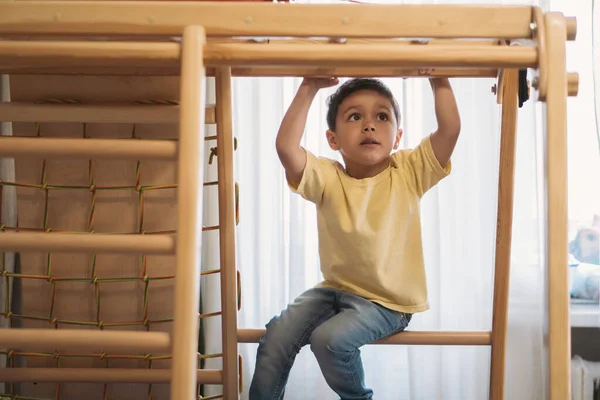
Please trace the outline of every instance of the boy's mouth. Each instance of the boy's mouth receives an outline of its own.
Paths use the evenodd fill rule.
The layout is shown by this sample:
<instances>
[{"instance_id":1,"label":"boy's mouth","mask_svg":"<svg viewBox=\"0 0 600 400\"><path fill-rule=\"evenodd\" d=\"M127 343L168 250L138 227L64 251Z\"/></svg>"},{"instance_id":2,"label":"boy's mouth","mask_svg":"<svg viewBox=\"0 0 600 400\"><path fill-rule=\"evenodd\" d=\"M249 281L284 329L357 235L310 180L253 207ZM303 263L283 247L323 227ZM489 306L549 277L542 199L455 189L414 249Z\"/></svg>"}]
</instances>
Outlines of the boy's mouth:
<instances>
[{"instance_id":1,"label":"boy's mouth","mask_svg":"<svg viewBox=\"0 0 600 400\"><path fill-rule=\"evenodd\" d=\"M380 143L374 139L372 138L367 138L360 142L361 145L379 145Z\"/></svg>"}]
</instances>

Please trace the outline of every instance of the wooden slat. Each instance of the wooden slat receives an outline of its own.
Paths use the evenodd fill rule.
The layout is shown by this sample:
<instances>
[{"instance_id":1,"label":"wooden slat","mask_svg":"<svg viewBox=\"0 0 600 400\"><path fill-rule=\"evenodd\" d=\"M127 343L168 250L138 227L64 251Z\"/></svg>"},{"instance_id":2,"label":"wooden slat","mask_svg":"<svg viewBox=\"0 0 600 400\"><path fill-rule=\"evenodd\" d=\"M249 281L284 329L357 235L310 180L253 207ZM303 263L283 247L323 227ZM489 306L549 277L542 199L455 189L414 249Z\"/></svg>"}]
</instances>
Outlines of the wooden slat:
<instances>
[{"instance_id":1,"label":"wooden slat","mask_svg":"<svg viewBox=\"0 0 600 400\"><path fill-rule=\"evenodd\" d=\"M139 332L118 330L72 329L0 329L0 348L52 353L57 350L69 352L85 352L94 349L101 349L105 352L117 354L148 353L169 354L171 343L169 335L163 332Z\"/></svg>"},{"instance_id":2,"label":"wooden slat","mask_svg":"<svg viewBox=\"0 0 600 400\"><path fill-rule=\"evenodd\" d=\"M160 383L167 384L171 382L172 369L167 369L101 368L0 368L0 382L28 382L71 383L144 383L148 384L155 383ZM196 370L196 377L198 382L206 384L222 384L222 376L221 371L203 369L201 370Z\"/></svg>"},{"instance_id":3,"label":"wooden slat","mask_svg":"<svg viewBox=\"0 0 600 400\"><path fill-rule=\"evenodd\" d=\"M418 71L414 68L387 68L383 67L365 68L346 67L332 68L288 67L270 67L232 67L232 77L298 77L321 76L354 77L420 77ZM17 66L0 68L0 73L11 75L90 75L121 76L180 76L180 68L176 65L169 67L154 67L150 65L135 67L76 67L72 66L58 67ZM452 77L493 78L497 76L497 68L439 68L432 72L432 76L445 77ZM206 110L207 123L214 123L214 109L210 105ZM207 76L214 76L217 69L208 67L206 71Z\"/></svg>"},{"instance_id":4,"label":"wooden slat","mask_svg":"<svg viewBox=\"0 0 600 400\"><path fill-rule=\"evenodd\" d=\"M545 15L547 63L546 124L545 150L546 184L547 239L546 244L548 320L549 382L549 400L564 400L571 399L570 350L569 298L568 281L567 224L568 220L567 169L567 88L565 39L566 31L566 24L562 14L553 12Z\"/></svg>"},{"instance_id":5,"label":"wooden slat","mask_svg":"<svg viewBox=\"0 0 600 400\"><path fill-rule=\"evenodd\" d=\"M7 251L46 252L48 251L61 252L129 254L158 254L171 255L175 253L175 238L170 235L138 235L89 233L43 233L22 231L24 232L0 232L0 250Z\"/></svg>"},{"instance_id":6,"label":"wooden slat","mask_svg":"<svg viewBox=\"0 0 600 400\"><path fill-rule=\"evenodd\" d=\"M159 2L142 1L126 2L103 1L18 1L0 3L0 34L44 34L48 33L82 35L92 34L103 35L181 35L185 26L198 25L205 27L208 36L285 36L308 37L364 37L368 38L387 37L496 38L530 38L531 7L523 6L429 5L349 4L286 4L266 3L190 2L179 1Z\"/></svg>"},{"instance_id":7,"label":"wooden slat","mask_svg":"<svg viewBox=\"0 0 600 400\"><path fill-rule=\"evenodd\" d=\"M237 43L208 44L204 46L204 61L207 66L235 66L254 67L258 66L349 67L378 67L397 68L398 64L404 67L456 67L489 68L512 67L516 68L537 67L537 53L535 48L527 46L451 45L423 45L399 46L391 43L379 44L290 44L275 42L269 44ZM63 67L78 65L80 67L134 67L150 65L162 68L179 65L179 43L114 42L5 41L0 43L0 68Z\"/></svg>"},{"instance_id":8,"label":"wooden slat","mask_svg":"<svg viewBox=\"0 0 600 400\"><path fill-rule=\"evenodd\" d=\"M424 331L420 332L414 331L405 331L372 343L373 344L400 345L446 345L483 346L491 344L491 332L487 331L466 331L448 332ZM263 329L238 329L238 341L241 343L257 343L261 337L267 332Z\"/></svg>"},{"instance_id":9,"label":"wooden slat","mask_svg":"<svg viewBox=\"0 0 600 400\"><path fill-rule=\"evenodd\" d=\"M494 280L491 363L490 378L490 400L504 400L504 389L506 358L506 340L508 324L508 315L511 253L514 195L514 183L518 102L519 70L504 70L500 84L501 90L502 116L498 192L497 221L495 255Z\"/></svg>"},{"instance_id":10,"label":"wooden slat","mask_svg":"<svg viewBox=\"0 0 600 400\"><path fill-rule=\"evenodd\" d=\"M198 342L198 317L200 297L200 270L202 246L203 196L202 183L204 172L204 113L198 111L205 109L205 73L203 59L203 48L205 41L205 30L198 26L190 26L185 29L182 44L182 68L180 84L181 101L179 135L179 161L177 169L178 181L176 269L173 332L172 379L170 391L170 399L192 399L196 397L196 377Z\"/></svg>"},{"instance_id":11,"label":"wooden slat","mask_svg":"<svg viewBox=\"0 0 600 400\"><path fill-rule=\"evenodd\" d=\"M229 68L221 68L216 71L216 104L218 163L218 182L219 216L220 234L219 238L220 250L221 285L222 333L222 342L224 383L223 390L224 398L229 399L237 398L238 390L238 355L236 334L237 330L237 299L235 223L235 191L233 154L234 150L233 141L231 72Z\"/></svg>"},{"instance_id":12,"label":"wooden slat","mask_svg":"<svg viewBox=\"0 0 600 400\"><path fill-rule=\"evenodd\" d=\"M208 44L205 49L205 60L208 66L271 66L350 67L396 67L400 65L407 67L495 67L537 67L537 53L534 47L520 46L505 47L484 45L478 46L443 45L433 46L422 45L398 46L391 44L350 44L342 45L288 44L275 42L267 45L253 44Z\"/></svg>"},{"instance_id":13,"label":"wooden slat","mask_svg":"<svg viewBox=\"0 0 600 400\"><path fill-rule=\"evenodd\" d=\"M48 159L102 159L139 160L143 159L172 161L177 159L178 149L177 142L164 140L108 139L57 138L17 137L1 136L0 141L0 157L42 157Z\"/></svg>"},{"instance_id":14,"label":"wooden slat","mask_svg":"<svg viewBox=\"0 0 600 400\"><path fill-rule=\"evenodd\" d=\"M114 103L100 104L38 104L19 102L0 102L0 121L15 122L75 122L98 123L141 123L174 124L179 123L179 106L164 104L118 104ZM205 110L205 120L207 124L215 124L214 105L208 105Z\"/></svg>"}]
</instances>

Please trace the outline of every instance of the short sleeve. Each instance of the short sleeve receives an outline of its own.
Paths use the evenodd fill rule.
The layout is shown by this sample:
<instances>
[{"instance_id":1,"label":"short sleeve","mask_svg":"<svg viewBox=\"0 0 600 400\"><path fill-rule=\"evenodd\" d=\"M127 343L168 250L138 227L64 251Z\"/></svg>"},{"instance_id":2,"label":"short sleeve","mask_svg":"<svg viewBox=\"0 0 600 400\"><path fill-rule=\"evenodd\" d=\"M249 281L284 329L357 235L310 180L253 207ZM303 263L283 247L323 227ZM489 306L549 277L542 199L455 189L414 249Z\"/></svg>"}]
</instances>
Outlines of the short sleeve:
<instances>
[{"instance_id":1,"label":"short sleeve","mask_svg":"<svg viewBox=\"0 0 600 400\"><path fill-rule=\"evenodd\" d=\"M307 158L305 167L300 182L296 184L287 179L288 186L292 192L301 195L303 198L316 204L320 203L324 193L328 180L335 176L335 168L332 161L326 158L318 158L308 150L305 150Z\"/></svg>"},{"instance_id":2,"label":"short sleeve","mask_svg":"<svg viewBox=\"0 0 600 400\"><path fill-rule=\"evenodd\" d=\"M422 196L444 178L449 175L452 169L452 164L450 160L445 167L442 167L435 156L431 143L431 136L426 136L414 149L402 152L395 153L396 160L414 187L418 195Z\"/></svg>"}]
</instances>

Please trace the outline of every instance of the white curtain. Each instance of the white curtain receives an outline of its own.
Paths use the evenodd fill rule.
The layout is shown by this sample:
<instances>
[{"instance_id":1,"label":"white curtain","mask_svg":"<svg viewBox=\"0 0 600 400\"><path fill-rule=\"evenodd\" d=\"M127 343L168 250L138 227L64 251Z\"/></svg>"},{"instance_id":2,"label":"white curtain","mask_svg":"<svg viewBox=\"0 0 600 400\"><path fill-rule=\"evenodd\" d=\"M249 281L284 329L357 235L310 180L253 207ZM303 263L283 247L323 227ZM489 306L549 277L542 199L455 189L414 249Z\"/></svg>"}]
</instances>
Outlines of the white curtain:
<instances>
[{"instance_id":1,"label":"white curtain","mask_svg":"<svg viewBox=\"0 0 600 400\"><path fill-rule=\"evenodd\" d=\"M490 90L495 79L451 79L462 117L462 134L453 157L453 174L424 197L422 204L423 239L431 310L413 317L409 330L491 330L500 129L500 108ZM241 215L237 233L237 266L242 276L243 305L238 322L239 328L260 328L299 294L320 281L315 207L289 191L274 146L278 126L301 78L233 78L233 128L239 144L235 156L235 177L240 186ZM544 246L542 107L533 91L532 98L519 110L509 309L509 318L505 398L513 400L546 400L546 371L543 332L545 315L543 250ZM412 346L377 346L362 348L367 384L374 389L376 398L384 400L480 400L488 397L490 353L488 347ZM426 79L384 79L396 95L401 107L404 147L412 147L435 128L432 93ZM286 393L286 400L337 399L328 387L309 348L303 348L292 370ZM302 144L316 154L339 159L329 148L325 139L326 98L333 89L321 91L311 109ZM243 359L243 399L247 399L247 393L254 367L256 344L241 344L240 349ZM205 313L220 309L218 277L204 280L202 288ZM220 320L206 320L207 352L220 352ZM217 236L204 241L204 269L213 269L218 262ZM213 222L218 208L215 192L206 192L205 217ZM547 1L495 1L501 4L533 4L548 9ZM208 360L207 368L221 368L220 359ZM215 166L207 168L206 179L214 179L217 170ZM205 395L220 393L221 388L207 388ZM487 0L464 2L488 4Z\"/></svg>"}]
</instances>

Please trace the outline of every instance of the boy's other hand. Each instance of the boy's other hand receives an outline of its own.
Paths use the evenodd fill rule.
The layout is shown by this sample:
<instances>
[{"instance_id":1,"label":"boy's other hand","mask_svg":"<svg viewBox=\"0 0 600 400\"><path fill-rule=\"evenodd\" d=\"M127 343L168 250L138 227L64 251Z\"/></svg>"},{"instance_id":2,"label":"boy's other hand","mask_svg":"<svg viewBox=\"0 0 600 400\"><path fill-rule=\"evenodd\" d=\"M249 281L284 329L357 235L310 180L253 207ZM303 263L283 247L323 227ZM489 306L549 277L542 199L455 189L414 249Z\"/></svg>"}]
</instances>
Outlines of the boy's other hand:
<instances>
[{"instance_id":1,"label":"boy's other hand","mask_svg":"<svg viewBox=\"0 0 600 400\"><path fill-rule=\"evenodd\" d=\"M317 90L337 85L339 83L339 79L335 77L328 77L326 78L304 78L302 85L305 85Z\"/></svg>"}]
</instances>

